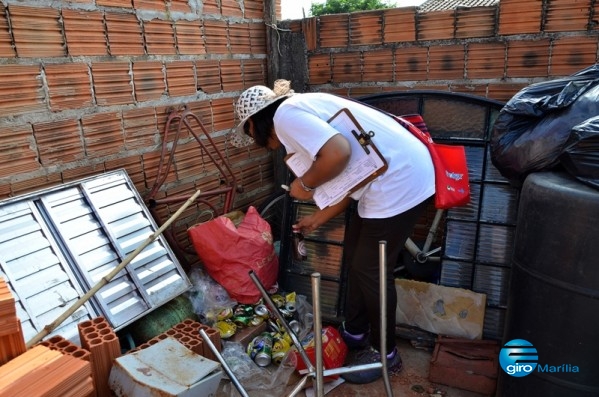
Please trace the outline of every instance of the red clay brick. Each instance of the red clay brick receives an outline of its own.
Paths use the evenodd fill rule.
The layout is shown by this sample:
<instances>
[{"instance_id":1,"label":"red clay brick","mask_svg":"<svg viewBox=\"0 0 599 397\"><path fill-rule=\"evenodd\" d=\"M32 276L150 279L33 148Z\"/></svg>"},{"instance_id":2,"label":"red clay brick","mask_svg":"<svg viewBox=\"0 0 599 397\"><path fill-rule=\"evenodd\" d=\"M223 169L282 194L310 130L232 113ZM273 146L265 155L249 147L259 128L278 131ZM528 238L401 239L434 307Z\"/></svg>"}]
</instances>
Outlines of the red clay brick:
<instances>
[{"instance_id":1,"label":"red clay brick","mask_svg":"<svg viewBox=\"0 0 599 397\"><path fill-rule=\"evenodd\" d=\"M249 24L245 23L229 23L228 29L229 33L230 48L232 53L239 54L251 54L251 39L250 35Z\"/></svg>"},{"instance_id":2,"label":"red clay brick","mask_svg":"<svg viewBox=\"0 0 599 397\"><path fill-rule=\"evenodd\" d=\"M259 0L244 0L244 17L250 19L264 19L264 5L263 1Z\"/></svg>"},{"instance_id":3,"label":"red clay brick","mask_svg":"<svg viewBox=\"0 0 599 397\"><path fill-rule=\"evenodd\" d=\"M315 55L309 55L308 62L309 78L310 84L324 84L333 80L331 74L332 72L331 68L332 62L330 54L317 54Z\"/></svg>"},{"instance_id":4,"label":"red clay brick","mask_svg":"<svg viewBox=\"0 0 599 397\"><path fill-rule=\"evenodd\" d=\"M429 49L429 71L428 78L432 80L439 80L464 79L465 60L465 47L462 45L450 45L446 46L431 46Z\"/></svg>"},{"instance_id":5,"label":"red clay brick","mask_svg":"<svg viewBox=\"0 0 599 397\"><path fill-rule=\"evenodd\" d=\"M215 60L198 60L196 63L197 85L198 83L197 90L210 94L216 93L222 91L221 83L219 62Z\"/></svg>"},{"instance_id":6,"label":"red clay brick","mask_svg":"<svg viewBox=\"0 0 599 397\"><path fill-rule=\"evenodd\" d=\"M396 65L395 72L395 81L425 80L428 72L428 49L425 47L408 46L395 49L395 61Z\"/></svg>"},{"instance_id":7,"label":"red clay brick","mask_svg":"<svg viewBox=\"0 0 599 397\"><path fill-rule=\"evenodd\" d=\"M549 76L567 76L596 63L597 56L598 40L596 35L585 37L564 37L555 39L552 45L550 71Z\"/></svg>"},{"instance_id":8,"label":"red clay brick","mask_svg":"<svg viewBox=\"0 0 599 397\"><path fill-rule=\"evenodd\" d=\"M266 85L266 76L267 74L266 69L267 67L265 59L242 59L243 77L243 89L245 89L255 85Z\"/></svg>"},{"instance_id":9,"label":"red clay brick","mask_svg":"<svg viewBox=\"0 0 599 397\"><path fill-rule=\"evenodd\" d=\"M74 109L92 106L93 102L91 87L90 74L87 64L79 63L72 63L68 65L62 64L46 64L44 68L48 89L51 111L59 111L69 109Z\"/></svg>"},{"instance_id":10,"label":"red clay brick","mask_svg":"<svg viewBox=\"0 0 599 397\"><path fill-rule=\"evenodd\" d=\"M85 145L85 149L87 156L100 156L114 154L121 152L124 148L124 139L122 127L122 122L120 113L111 112L109 113L98 113L91 115L82 117L81 121Z\"/></svg>"},{"instance_id":11,"label":"red clay brick","mask_svg":"<svg viewBox=\"0 0 599 397\"><path fill-rule=\"evenodd\" d=\"M536 33L540 32L543 0L530 0L526 1L516 0L501 0L499 4L499 26L498 31L500 35L508 35L528 33Z\"/></svg>"},{"instance_id":12,"label":"red clay brick","mask_svg":"<svg viewBox=\"0 0 599 397\"><path fill-rule=\"evenodd\" d=\"M223 91L238 91L244 88L243 80L243 76L241 64L241 60L221 60L220 63L220 69Z\"/></svg>"},{"instance_id":13,"label":"red clay brick","mask_svg":"<svg viewBox=\"0 0 599 397\"><path fill-rule=\"evenodd\" d=\"M124 55L129 56L142 55L145 53L143 43L142 29L140 23L134 14L125 14L106 12L105 17L109 45L110 55L115 56Z\"/></svg>"},{"instance_id":14,"label":"red clay brick","mask_svg":"<svg viewBox=\"0 0 599 397\"><path fill-rule=\"evenodd\" d=\"M108 55L108 51L104 26L103 13L98 11L79 11L67 9L63 9L62 13L68 52L71 56L90 55Z\"/></svg>"},{"instance_id":15,"label":"red clay brick","mask_svg":"<svg viewBox=\"0 0 599 397\"><path fill-rule=\"evenodd\" d=\"M169 94L171 97L192 95L196 94L196 82L194 64L192 61L176 61L174 62L169 62L165 63L168 89Z\"/></svg>"},{"instance_id":16,"label":"red clay brick","mask_svg":"<svg viewBox=\"0 0 599 397\"><path fill-rule=\"evenodd\" d=\"M166 2L163 0L133 0L133 5L135 9L140 10L150 10L166 12Z\"/></svg>"},{"instance_id":17,"label":"red clay brick","mask_svg":"<svg viewBox=\"0 0 599 397\"><path fill-rule=\"evenodd\" d=\"M319 31L320 39L320 48L345 47L349 44L349 14L334 14L332 15L325 15L320 18L320 27Z\"/></svg>"},{"instance_id":18,"label":"red clay brick","mask_svg":"<svg viewBox=\"0 0 599 397\"><path fill-rule=\"evenodd\" d=\"M96 4L99 6L119 7L128 8L132 8L132 0L96 0Z\"/></svg>"},{"instance_id":19,"label":"red clay brick","mask_svg":"<svg viewBox=\"0 0 599 397\"><path fill-rule=\"evenodd\" d=\"M158 19L152 19L154 20L144 22L144 31L145 39L148 55L172 55L176 54L173 24L171 21L160 20Z\"/></svg>"},{"instance_id":20,"label":"red clay brick","mask_svg":"<svg viewBox=\"0 0 599 397\"><path fill-rule=\"evenodd\" d=\"M510 41L507 45L507 68L506 77L548 77L549 53L549 48L550 42L547 38L542 40L534 41L525 40L521 41Z\"/></svg>"},{"instance_id":21,"label":"red clay brick","mask_svg":"<svg viewBox=\"0 0 599 397\"><path fill-rule=\"evenodd\" d=\"M101 106L125 104L134 103L133 92L131 85L130 66L128 62L96 62L92 64L92 71L94 86L94 91L96 98L96 103Z\"/></svg>"},{"instance_id":22,"label":"red clay brick","mask_svg":"<svg viewBox=\"0 0 599 397\"><path fill-rule=\"evenodd\" d=\"M20 57L62 57L66 55L66 52L59 12L58 10L46 7L34 7L11 5L9 9L12 30L16 48L17 55Z\"/></svg>"},{"instance_id":23,"label":"red clay brick","mask_svg":"<svg viewBox=\"0 0 599 397\"><path fill-rule=\"evenodd\" d=\"M178 20L175 25L177 45L180 54L191 55L198 55L205 54L206 52L200 21L190 21Z\"/></svg>"},{"instance_id":24,"label":"red clay brick","mask_svg":"<svg viewBox=\"0 0 599 397\"><path fill-rule=\"evenodd\" d=\"M495 35L495 30L497 25L496 16L496 7L475 7L471 8L456 8L456 27L455 38L461 38L492 37Z\"/></svg>"},{"instance_id":25,"label":"red clay brick","mask_svg":"<svg viewBox=\"0 0 599 397\"><path fill-rule=\"evenodd\" d=\"M469 43L467 50L467 62L466 73L467 77L473 79L496 78L501 78L504 76L505 66L506 48L504 43Z\"/></svg>"},{"instance_id":26,"label":"red clay brick","mask_svg":"<svg viewBox=\"0 0 599 397\"><path fill-rule=\"evenodd\" d=\"M337 83L346 82L360 82L362 77L361 74L361 52L355 52L337 53L333 54L332 80Z\"/></svg>"},{"instance_id":27,"label":"red clay brick","mask_svg":"<svg viewBox=\"0 0 599 397\"><path fill-rule=\"evenodd\" d=\"M547 3L546 20L545 25L543 30L547 32L572 31L582 31L586 30L589 24L589 10L591 6L591 0L553 0Z\"/></svg>"},{"instance_id":28,"label":"red clay brick","mask_svg":"<svg viewBox=\"0 0 599 397\"><path fill-rule=\"evenodd\" d=\"M7 58L11 58L16 56L16 53L12 45L12 39L9 30L8 22L6 18L6 9L4 4L0 4L0 57Z\"/></svg>"},{"instance_id":29,"label":"red clay brick","mask_svg":"<svg viewBox=\"0 0 599 397\"><path fill-rule=\"evenodd\" d=\"M46 106L40 73L40 65L0 65L0 79L3 83L0 87L0 117L17 115L45 110Z\"/></svg>"},{"instance_id":30,"label":"red clay brick","mask_svg":"<svg viewBox=\"0 0 599 397\"><path fill-rule=\"evenodd\" d=\"M212 14L219 15L221 11L220 10L220 2L216 0L207 0L203 2L203 14ZM261 14L259 18L263 18L263 14Z\"/></svg>"},{"instance_id":31,"label":"red clay brick","mask_svg":"<svg viewBox=\"0 0 599 397\"><path fill-rule=\"evenodd\" d=\"M242 11L238 2L234 0L221 0L221 12L223 16L230 17L237 17L241 18L243 16Z\"/></svg>"},{"instance_id":32,"label":"red clay brick","mask_svg":"<svg viewBox=\"0 0 599 397\"><path fill-rule=\"evenodd\" d=\"M251 51L253 55L263 54L267 54L266 43L266 28L264 23L250 23L249 28Z\"/></svg>"},{"instance_id":33,"label":"red clay brick","mask_svg":"<svg viewBox=\"0 0 599 397\"><path fill-rule=\"evenodd\" d=\"M382 11L372 11L368 12L363 12L351 13L349 22L350 30L350 45L354 46L359 45L381 45L383 41L383 33L382 29L383 15Z\"/></svg>"},{"instance_id":34,"label":"red clay brick","mask_svg":"<svg viewBox=\"0 0 599 397\"><path fill-rule=\"evenodd\" d=\"M192 12L192 11L189 4L189 0L169 0L167 3L168 10L171 12L179 12L188 13Z\"/></svg>"},{"instance_id":35,"label":"red clay brick","mask_svg":"<svg viewBox=\"0 0 599 397\"><path fill-rule=\"evenodd\" d=\"M125 146L128 151L135 148L141 148L156 145L159 141L159 132L157 128L157 122L154 108L150 107L145 108L140 108L124 111L122 112Z\"/></svg>"},{"instance_id":36,"label":"red clay brick","mask_svg":"<svg viewBox=\"0 0 599 397\"><path fill-rule=\"evenodd\" d=\"M61 175L57 173L53 173L42 176L11 183L11 190L14 196L28 193L46 188L52 187L62 183Z\"/></svg>"},{"instance_id":37,"label":"red clay brick","mask_svg":"<svg viewBox=\"0 0 599 397\"><path fill-rule=\"evenodd\" d=\"M133 63L133 78L135 89L135 94L137 101L143 102L144 101L160 99L166 92L165 79L162 62L156 61L142 61Z\"/></svg>"},{"instance_id":38,"label":"red clay brick","mask_svg":"<svg viewBox=\"0 0 599 397\"><path fill-rule=\"evenodd\" d=\"M391 49L382 49L384 50L372 51L367 51L363 53L363 81L383 82L384 81L393 81L393 63L393 53Z\"/></svg>"},{"instance_id":39,"label":"red clay brick","mask_svg":"<svg viewBox=\"0 0 599 397\"><path fill-rule=\"evenodd\" d=\"M206 20L203 22L204 26L204 30L206 41L206 48L208 54L225 54L229 52L228 46L228 42L227 23L223 21Z\"/></svg>"},{"instance_id":40,"label":"red clay brick","mask_svg":"<svg viewBox=\"0 0 599 397\"><path fill-rule=\"evenodd\" d=\"M417 32L417 36L418 40L433 40L450 39L454 37L455 23L455 14L453 10L447 11L438 11L423 13L418 15Z\"/></svg>"},{"instance_id":41,"label":"red clay brick","mask_svg":"<svg viewBox=\"0 0 599 397\"><path fill-rule=\"evenodd\" d=\"M416 40L416 25L415 21L416 9L415 7L406 7L402 8L388 9L383 11L384 23L385 23L383 35L385 43L402 42L410 42Z\"/></svg>"},{"instance_id":42,"label":"red clay brick","mask_svg":"<svg viewBox=\"0 0 599 397\"><path fill-rule=\"evenodd\" d=\"M36 146L34 142L33 129L28 125L11 127L4 127L0 128L0 177L8 177L37 170L41 168L38 160Z\"/></svg>"},{"instance_id":43,"label":"red clay brick","mask_svg":"<svg viewBox=\"0 0 599 397\"><path fill-rule=\"evenodd\" d=\"M42 165L46 166L69 163L84 158L84 149L82 145L81 132L78 122L72 119L66 119L68 120L52 121L33 124L33 131L39 154Z\"/></svg>"},{"instance_id":44,"label":"red clay brick","mask_svg":"<svg viewBox=\"0 0 599 397\"><path fill-rule=\"evenodd\" d=\"M214 131L230 130L234 125L234 113L233 111L235 98L219 98L221 99L216 99L211 102L212 110L213 127Z\"/></svg>"}]
</instances>

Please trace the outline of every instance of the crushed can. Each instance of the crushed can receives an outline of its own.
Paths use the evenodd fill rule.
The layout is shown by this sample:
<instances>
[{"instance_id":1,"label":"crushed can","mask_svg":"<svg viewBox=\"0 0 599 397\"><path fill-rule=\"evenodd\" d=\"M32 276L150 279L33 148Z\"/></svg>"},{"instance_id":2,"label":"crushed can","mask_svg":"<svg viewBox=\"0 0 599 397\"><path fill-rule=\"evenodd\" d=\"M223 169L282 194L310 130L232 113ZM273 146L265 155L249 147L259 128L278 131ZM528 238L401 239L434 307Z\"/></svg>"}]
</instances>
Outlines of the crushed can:
<instances>
[{"instance_id":1,"label":"crushed can","mask_svg":"<svg viewBox=\"0 0 599 397\"><path fill-rule=\"evenodd\" d=\"M263 367L270 365L272 361L273 337L269 332L264 332L257 336L248 344L247 349L247 353L258 366Z\"/></svg>"}]
</instances>

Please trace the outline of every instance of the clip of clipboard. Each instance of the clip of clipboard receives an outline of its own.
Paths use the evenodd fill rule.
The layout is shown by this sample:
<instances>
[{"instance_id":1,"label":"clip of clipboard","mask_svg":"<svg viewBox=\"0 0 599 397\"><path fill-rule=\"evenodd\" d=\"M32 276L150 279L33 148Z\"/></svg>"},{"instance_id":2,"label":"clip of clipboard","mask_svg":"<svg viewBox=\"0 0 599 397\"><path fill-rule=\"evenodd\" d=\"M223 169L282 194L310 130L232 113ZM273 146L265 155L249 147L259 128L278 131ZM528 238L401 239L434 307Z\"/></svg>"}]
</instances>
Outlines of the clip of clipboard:
<instances>
[{"instance_id":1,"label":"clip of clipboard","mask_svg":"<svg viewBox=\"0 0 599 397\"><path fill-rule=\"evenodd\" d=\"M317 188L314 194L314 200L319 207L323 208L334 204L369 183L387 170L388 164L375 145L371 138L376 135L372 132L366 132L353 115L347 108L343 108L333 115L327 122L348 139L352 148L352 153L348 166L339 176ZM312 161L296 153L291 153L285 157L286 164L297 177L301 177L311 165Z\"/></svg>"}]
</instances>

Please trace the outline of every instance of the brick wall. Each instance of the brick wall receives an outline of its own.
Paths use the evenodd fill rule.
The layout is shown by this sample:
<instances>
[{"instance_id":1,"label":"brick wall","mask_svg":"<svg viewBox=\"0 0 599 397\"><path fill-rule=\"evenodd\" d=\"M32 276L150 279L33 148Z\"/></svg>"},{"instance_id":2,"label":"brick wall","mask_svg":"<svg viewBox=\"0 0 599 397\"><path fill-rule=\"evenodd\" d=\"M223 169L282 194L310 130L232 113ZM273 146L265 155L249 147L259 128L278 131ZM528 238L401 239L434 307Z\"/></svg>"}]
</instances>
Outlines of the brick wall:
<instances>
[{"instance_id":1,"label":"brick wall","mask_svg":"<svg viewBox=\"0 0 599 397\"><path fill-rule=\"evenodd\" d=\"M291 79L296 87L309 91L326 91L355 96L391 91L427 89L468 93L506 102L520 89L534 82L566 76L597 62L598 37L597 14L599 6L595 0L501 0L498 5L422 13L411 7L347 14L329 15L297 21L286 21L279 26L281 39L280 49L298 48L289 44L301 39L304 43L305 58L298 56L297 51L281 56L285 61L279 65L279 77Z\"/></svg>"},{"instance_id":2,"label":"brick wall","mask_svg":"<svg viewBox=\"0 0 599 397\"><path fill-rule=\"evenodd\" d=\"M238 209L259 201L268 195L273 185L271 157L266 150L232 148L225 136L234 124L233 103L244 89L267 81L266 31L261 0L208 0L204 1L172 0L120 0L12 1L0 2L0 199L6 198L119 168L125 168L142 196L147 195L156 178L165 125L169 112L187 105L199 117L220 151L229 160L237 181L245 191L237 195L233 206ZM218 186L219 176L216 167L188 133L182 135L169 176L159 196L163 197ZM199 212L205 220L210 214L200 206L178 225L178 234L184 238L186 227L198 221ZM216 196L208 200L220 212L223 208L223 197ZM178 206L166 206L162 212L165 217L175 211Z\"/></svg>"}]
</instances>

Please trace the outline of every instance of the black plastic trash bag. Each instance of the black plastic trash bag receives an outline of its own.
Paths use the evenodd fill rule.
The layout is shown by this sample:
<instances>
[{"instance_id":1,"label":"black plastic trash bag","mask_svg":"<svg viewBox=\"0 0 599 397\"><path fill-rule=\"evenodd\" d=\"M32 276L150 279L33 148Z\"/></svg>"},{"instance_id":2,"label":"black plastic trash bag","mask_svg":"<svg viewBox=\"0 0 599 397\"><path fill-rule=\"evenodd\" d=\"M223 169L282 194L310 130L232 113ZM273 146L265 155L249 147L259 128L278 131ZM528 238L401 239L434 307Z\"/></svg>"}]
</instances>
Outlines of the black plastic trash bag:
<instances>
[{"instance_id":1,"label":"black plastic trash bag","mask_svg":"<svg viewBox=\"0 0 599 397\"><path fill-rule=\"evenodd\" d=\"M589 119L573 128L566 144L562 155L560 161L566 171L582 182L595 188L599 189L599 115Z\"/></svg>"},{"instance_id":2,"label":"black plastic trash bag","mask_svg":"<svg viewBox=\"0 0 599 397\"><path fill-rule=\"evenodd\" d=\"M510 99L502 109L494 125L491 140L491 159L493 164L505 178L516 184L522 183L527 175L532 172L552 169L559 165L559 160L573 127L590 118L599 115L599 65L595 64L568 77L534 84L523 89Z\"/></svg>"}]
</instances>

